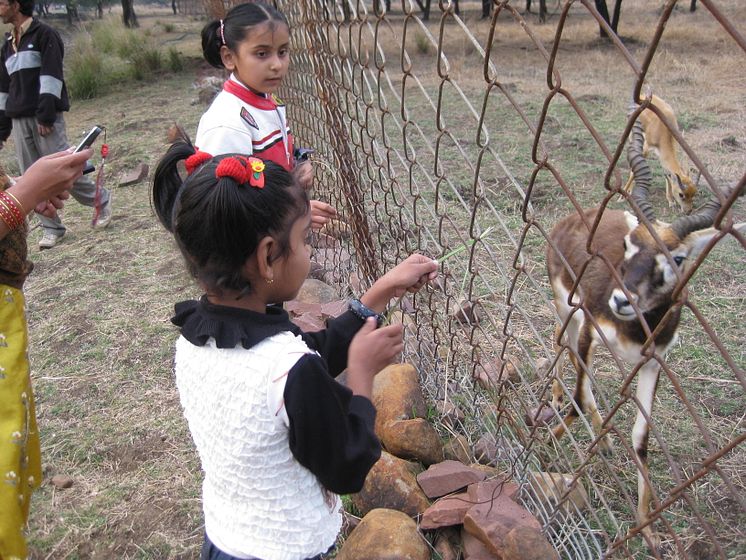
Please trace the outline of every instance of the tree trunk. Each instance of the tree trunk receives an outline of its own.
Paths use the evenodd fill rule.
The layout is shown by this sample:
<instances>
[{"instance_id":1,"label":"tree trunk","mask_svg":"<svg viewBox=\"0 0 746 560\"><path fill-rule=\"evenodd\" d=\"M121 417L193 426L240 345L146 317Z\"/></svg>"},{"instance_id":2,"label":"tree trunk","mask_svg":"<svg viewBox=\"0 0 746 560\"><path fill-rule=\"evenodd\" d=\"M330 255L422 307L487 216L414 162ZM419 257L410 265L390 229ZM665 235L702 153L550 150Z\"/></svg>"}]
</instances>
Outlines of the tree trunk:
<instances>
[{"instance_id":1,"label":"tree trunk","mask_svg":"<svg viewBox=\"0 0 746 560\"><path fill-rule=\"evenodd\" d=\"M124 25L129 28L133 28L138 27L137 17L135 13L133 4L133 0L122 0L123 15L122 16Z\"/></svg>"},{"instance_id":2,"label":"tree trunk","mask_svg":"<svg viewBox=\"0 0 746 560\"><path fill-rule=\"evenodd\" d=\"M611 26L614 32L618 34L618 26L620 17L621 5L622 0L616 0L614 8L613 16L612 17Z\"/></svg>"},{"instance_id":3,"label":"tree trunk","mask_svg":"<svg viewBox=\"0 0 746 560\"><path fill-rule=\"evenodd\" d=\"M424 5L422 0L415 0L422 12L423 20L429 20L431 0L424 0Z\"/></svg>"},{"instance_id":4,"label":"tree trunk","mask_svg":"<svg viewBox=\"0 0 746 560\"><path fill-rule=\"evenodd\" d=\"M539 0L539 22L543 23L546 21L547 13L547 9L546 0Z\"/></svg>"},{"instance_id":5,"label":"tree trunk","mask_svg":"<svg viewBox=\"0 0 746 560\"><path fill-rule=\"evenodd\" d=\"M696 11L696 6L697 0L691 0L690 6L690 10L688 11L692 12Z\"/></svg>"},{"instance_id":6,"label":"tree trunk","mask_svg":"<svg viewBox=\"0 0 746 560\"><path fill-rule=\"evenodd\" d=\"M618 20L621 6L621 0L617 0L614 9L614 20L610 19L608 10L606 0L595 0L595 6L600 15L613 31L617 33ZM603 27L599 26L600 38L609 38Z\"/></svg>"},{"instance_id":7,"label":"tree trunk","mask_svg":"<svg viewBox=\"0 0 746 560\"><path fill-rule=\"evenodd\" d=\"M525 9L526 13L531 13L531 6L532 0L526 0L526 7Z\"/></svg>"},{"instance_id":8,"label":"tree trunk","mask_svg":"<svg viewBox=\"0 0 746 560\"><path fill-rule=\"evenodd\" d=\"M97 0L96 2L96 6L97 18L102 20L103 16L103 0Z\"/></svg>"}]
</instances>

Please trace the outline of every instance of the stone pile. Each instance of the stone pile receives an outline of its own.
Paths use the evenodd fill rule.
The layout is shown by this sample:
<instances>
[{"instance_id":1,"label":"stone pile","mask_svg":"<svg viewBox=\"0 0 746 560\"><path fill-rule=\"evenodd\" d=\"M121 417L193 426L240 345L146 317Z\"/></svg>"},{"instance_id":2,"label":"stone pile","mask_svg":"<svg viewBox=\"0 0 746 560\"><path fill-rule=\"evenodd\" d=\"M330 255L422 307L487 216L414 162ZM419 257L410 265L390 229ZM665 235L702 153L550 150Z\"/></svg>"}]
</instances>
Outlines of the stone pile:
<instances>
[{"instance_id":1,"label":"stone pile","mask_svg":"<svg viewBox=\"0 0 746 560\"><path fill-rule=\"evenodd\" d=\"M493 467L500 453L492 436L487 435L473 450L465 436L456 432L464 418L464 413L451 403L443 402L429 410L422 392L417 371L410 364L396 364L385 369L375 377L373 400L377 413L375 430L385 450L367 477L363 489L351 498L353 507L362 517L361 521L346 513L349 532L336 556L337 560L428 560L432 557L444 560L553 560L559 557L542 532L542 525L518 500L519 487ZM346 309L346 303L336 298L335 292L318 279L309 279L296 300L285 305L293 321L306 330L322 329L327 318L337 316ZM551 510L559 504L564 512L587 507L588 497L581 484L569 474L532 472L524 490ZM477 382L488 387L501 381L499 372L509 378L517 376L518 369L510 358L504 366L500 363L489 364L478 373ZM427 417L434 412L455 435L444 442ZM404 322L410 317L403 315L399 320ZM475 453L482 464L474 461Z\"/></svg>"}]
</instances>

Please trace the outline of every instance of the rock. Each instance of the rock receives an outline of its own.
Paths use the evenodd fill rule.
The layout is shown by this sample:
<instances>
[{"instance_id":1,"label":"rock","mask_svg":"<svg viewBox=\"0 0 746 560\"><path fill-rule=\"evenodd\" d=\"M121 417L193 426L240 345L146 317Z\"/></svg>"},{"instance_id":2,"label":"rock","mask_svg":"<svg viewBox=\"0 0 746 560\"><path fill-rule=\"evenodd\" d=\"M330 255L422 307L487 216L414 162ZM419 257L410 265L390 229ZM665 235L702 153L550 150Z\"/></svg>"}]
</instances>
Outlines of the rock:
<instances>
[{"instance_id":1,"label":"rock","mask_svg":"<svg viewBox=\"0 0 746 560\"><path fill-rule=\"evenodd\" d=\"M363 515L377 508L387 508L399 510L412 517L420 514L426 510L430 505L429 501L418 485L416 479L416 474L421 471L421 467L415 463L406 461L383 451L381 457L368 474L363 487L361 491L352 497L353 504Z\"/></svg>"},{"instance_id":2,"label":"rock","mask_svg":"<svg viewBox=\"0 0 746 560\"><path fill-rule=\"evenodd\" d=\"M333 318L337 317L342 314L348 310L348 300L338 300L327 303L321 304L321 312L322 318L326 319Z\"/></svg>"},{"instance_id":3,"label":"rock","mask_svg":"<svg viewBox=\"0 0 746 560\"><path fill-rule=\"evenodd\" d=\"M464 464L469 464L472 460L472 453L467 438L462 435L458 434L447 440L443 447L444 457L446 459L459 461Z\"/></svg>"},{"instance_id":4,"label":"rock","mask_svg":"<svg viewBox=\"0 0 746 560\"><path fill-rule=\"evenodd\" d=\"M464 488L476 482L480 482L485 479L485 474L469 467L468 467L457 461L447 460L431 466L424 472L417 475L417 481L424 492L429 498L434 498L443 496Z\"/></svg>"},{"instance_id":5,"label":"rock","mask_svg":"<svg viewBox=\"0 0 746 560\"><path fill-rule=\"evenodd\" d=\"M484 434L476 443L474 449L475 456L478 462L484 465L496 466L498 462L503 461L512 462L522 451L520 444L513 444L503 440L498 444L492 434Z\"/></svg>"},{"instance_id":6,"label":"rock","mask_svg":"<svg viewBox=\"0 0 746 560\"><path fill-rule=\"evenodd\" d=\"M493 554L500 555L507 535L511 530L517 527L526 527L540 532L541 524L529 511L505 495L500 494L492 500L477 504L468 510L464 518L464 528L484 543Z\"/></svg>"},{"instance_id":7,"label":"rock","mask_svg":"<svg viewBox=\"0 0 746 560\"><path fill-rule=\"evenodd\" d=\"M546 404L543 404L538 407L531 408L524 414L524 420L527 426L531 427L535 426L540 427L549 424L555 416L555 413L552 408Z\"/></svg>"},{"instance_id":8,"label":"rock","mask_svg":"<svg viewBox=\"0 0 746 560\"><path fill-rule=\"evenodd\" d=\"M485 544L481 542L478 538L468 532L464 529L462 529L461 534L464 560L501 560L498 556L492 553Z\"/></svg>"},{"instance_id":9,"label":"rock","mask_svg":"<svg viewBox=\"0 0 746 560\"><path fill-rule=\"evenodd\" d=\"M291 316L289 320L304 332L315 332L320 331L326 328L326 324L318 316L311 313L306 313L299 316Z\"/></svg>"},{"instance_id":10,"label":"rock","mask_svg":"<svg viewBox=\"0 0 746 560\"><path fill-rule=\"evenodd\" d=\"M443 461L443 452L441 440L435 428L426 420L422 418L415 418L386 423L381 430L379 437L387 451L400 458L419 461L425 465L429 465Z\"/></svg>"},{"instance_id":11,"label":"rock","mask_svg":"<svg viewBox=\"0 0 746 560\"><path fill-rule=\"evenodd\" d=\"M320 303L309 303L302 301L296 300L287 301L284 305L285 310L292 316L300 316L308 313L321 317L322 307Z\"/></svg>"},{"instance_id":12,"label":"rock","mask_svg":"<svg viewBox=\"0 0 746 560\"><path fill-rule=\"evenodd\" d=\"M584 511L589 508L589 497L584 487L580 481L573 483L574 475L552 472L543 472L529 471L528 476L529 488L537 499L542 502L548 511L554 510L559 503L563 513L571 513L577 510ZM566 498L562 499L565 494L569 494Z\"/></svg>"},{"instance_id":13,"label":"rock","mask_svg":"<svg viewBox=\"0 0 746 560\"><path fill-rule=\"evenodd\" d=\"M498 448L494 437L490 434L483 434L477 442L476 442L474 450L475 456L479 463L489 465L495 465L498 459Z\"/></svg>"},{"instance_id":14,"label":"rock","mask_svg":"<svg viewBox=\"0 0 746 560\"><path fill-rule=\"evenodd\" d=\"M319 263L315 261L311 261L311 266L307 277L324 282L326 278L327 271L324 266Z\"/></svg>"},{"instance_id":15,"label":"rock","mask_svg":"<svg viewBox=\"0 0 746 560\"><path fill-rule=\"evenodd\" d=\"M325 329L326 325L322 317L321 309L321 305L317 303L308 303L296 300L292 300L285 303L285 308L289 315L292 322L301 329L306 332L314 332Z\"/></svg>"},{"instance_id":16,"label":"rock","mask_svg":"<svg viewBox=\"0 0 746 560\"><path fill-rule=\"evenodd\" d=\"M463 301L459 304L459 307L453 315L452 315L459 323L467 325L475 325L479 323L480 319L477 309L478 304L477 302Z\"/></svg>"},{"instance_id":17,"label":"rock","mask_svg":"<svg viewBox=\"0 0 746 560\"><path fill-rule=\"evenodd\" d=\"M348 277L350 269L356 267L349 252L344 247L330 248L320 248L316 247L313 251L313 260L326 268L325 281L333 285L338 285L342 286L348 282ZM360 286L351 290L353 294L363 294L366 289Z\"/></svg>"},{"instance_id":18,"label":"rock","mask_svg":"<svg viewBox=\"0 0 746 560\"><path fill-rule=\"evenodd\" d=\"M467 511L475 504L468 499L467 493L461 493L441 498L428 508L424 512L420 521L420 528L424 530L434 529L462 524Z\"/></svg>"},{"instance_id":19,"label":"rock","mask_svg":"<svg viewBox=\"0 0 746 560\"><path fill-rule=\"evenodd\" d=\"M438 532L434 542L433 547L439 556L439 560L458 560L458 544L460 540L458 533L455 528L446 528Z\"/></svg>"},{"instance_id":20,"label":"rock","mask_svg":"<svg viewBox=\"0 0 746 560\"><path fill-rule=\"evenodd\" d=\"M458 427L462 426L465 416L462 410L448 401L440 400L436 404L436 408L440 414L443 424L453 429L458 429Z\"/></svg>"},{"instance_id":21,"label":"rock","mask_svg":"<svg viewBox=\"0 0 746 560\"><path fill-rule=\"evenodd\" d=\"M469 485L466 492L468 498L471 503L483 503L490 502L499 496L504 496L514 501L520 489L518 485L510 481L503 477L497 477L491 479L478 482Z\"/></svg>"},{"instance_id":22,"label":"rock","mask_svg":"<svg viewBox=\"0 0 746 560\"><path fill-rule=\"evenodd\" d=\"M504 471L492 466L486 465L481 464L476 462L472 462L474 463L469 464L470 467L485 473L487 479L504 478Z\"/></svg>"},{"instance_id":23,"label":"rock","mask_svg":"<svg viewBox=\"0 0 746 560\"><path fill-rule=\"evenodd\" d=\"M411 419L415 417L424 418L427 410L425 400L419 382L418 374L414 367L408 364L392 364L377 374L374 380L372 401L377 410L375 426L376 433L381 437L384 427L387 423L402 420Z\"/></svg>"},{"instance_id":24,"label":"rock","mask_svg":"<svg viewBox=\"0 0 746 560\"><path fill-rule=\"evenodd\" d=\"M497 358L483 362L478 363L474 372L474 378L481 387L486 390L495 390L505 381L516 383L520 382L520 373L516 365L518 363L516 358L510 355L506 354L505 359Z\"/></svg>"},{"instance_id":25,"label":"rock","mask_svg":"<svg viewBox=\"0 0 746 560\"><path fill-rule=\"evenodd\" d=\"M334 288L323 282L309 278L304 281L298 294L294 300L305 303L313 303L322 304L331 302L339 299L339 295Z\"/></svg>"},{"instance_id":26,"label":"rock","mask_svg":"<svg viewBox=\"0 0 746 560\"><path fill-rule=\"evenodd\" d=\"M407 331L412 332L416 332L416 324L414 320L410 315L406 313L401 310L394 310L389 316L389 324L402 324Z\"/></svg>"},{"instance_id":27,"label":"rock","mask_svg":"<svg viewBox=\"0 0 746 560\"><path fill-rule=\"evenodd\" d=\"M224 81L222 78L215 76L206 76L196 81L193 84L197 91L197 101L191 104L202 104L209 105L218 93L222 90Z\"/></svg>"},{"instance_id":28,"label":"rock","mask_svg":"<svg viewBox=\"0 0 746 560\"><path fill-rule=\"evenodd\" d=\"M133 170L128 172L121 178L119 182L119 186L129 186L140 182L147 178L149 171L149 166L145 163L140 162Z\"/></svg>"},{"instance_id":29,"label":"rock","mask_svg":"<svg viewBox=\"0 0 746 560\"><path fill-rule=\"evenodd\" d=\"M430 560L430 553L429 548L420 534L414 521L403 513L389 509L374 509L364 517L345 542L342 548L336 556L337 560Z\"/></svg>"},{"instance_id":30,"label":"rock","mask_svg":"<svg viewBox=\"0 0 746 560\"><path fill-rule=\"evenodd\" d=\"M65 475L60 474L53 476L51 480L51 484L57 488L63 489L67 489L72 487L74 483L74 479L72 477Z\"/></svg>"},{"instance_id":31,"label":"rock","mask_svg":"<svg viewBox=\"0 0 746 560\"><path fill-rule=\"evenodd\" d=\"M505 538L501 552L502 560L558 560L559 556L542 533L538 530L525 527L516 527L509 532Z\"/></svg>"}]
</instances>

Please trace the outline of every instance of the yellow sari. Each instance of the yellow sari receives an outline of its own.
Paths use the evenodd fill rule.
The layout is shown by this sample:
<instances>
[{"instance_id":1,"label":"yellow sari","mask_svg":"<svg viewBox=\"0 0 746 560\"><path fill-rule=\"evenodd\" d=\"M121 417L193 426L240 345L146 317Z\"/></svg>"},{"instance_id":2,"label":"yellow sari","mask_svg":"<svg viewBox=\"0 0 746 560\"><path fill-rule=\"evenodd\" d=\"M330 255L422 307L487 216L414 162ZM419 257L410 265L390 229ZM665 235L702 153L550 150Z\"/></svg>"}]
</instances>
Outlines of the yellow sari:
<instances>
[{"instance_id":1,"label":"yellow sari","mask_svg":"<svg viewBox=\"0 0 746 560\"><path fill-rule=\"evenodd\" d=\"M39 435L37 427L27 354L28 339L25 315L25 302L23 294L20 290L5 284L0 284L0 513L0 560L18 560L27 558L25 534L32 491L39 486L42 478Z\"/></svg>"}]
</instances>

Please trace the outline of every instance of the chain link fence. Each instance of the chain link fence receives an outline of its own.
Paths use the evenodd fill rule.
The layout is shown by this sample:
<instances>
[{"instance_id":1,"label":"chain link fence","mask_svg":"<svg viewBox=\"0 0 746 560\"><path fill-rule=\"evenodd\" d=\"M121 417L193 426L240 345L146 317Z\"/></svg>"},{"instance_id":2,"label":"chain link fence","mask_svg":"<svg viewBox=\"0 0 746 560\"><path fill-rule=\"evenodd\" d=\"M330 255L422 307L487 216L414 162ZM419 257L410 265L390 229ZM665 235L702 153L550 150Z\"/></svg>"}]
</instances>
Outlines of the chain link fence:
<instances>
[{"instance_id":1,"label":"chain link fence","mask_svg":"<svg viewBox=\"0 0 746 560\"><path fill-rule=\"evenodd\" d=\"M571 406L575 377L569 362L559 387L566 400L562 411L550 407L555 368L564 356L575 357L552 299L544 257L552 227L565 216L593 206L637 210L622 188L628 173L625 148L639 109L630 115L629 100L675 92L697 112L695 69L674 57L676 43L701 40L695 34L716 33L718 53L729 53L731 78L739 88L746 45L735 24L711 0L701 0L691 37L683 37L671 18L683 18L691 3L626 1L622 20L635 20L636 39L621 40L600 17L593 0L549 2L549 22L540 26L523 2L493 1L486 15L481 2L448 2L380 2L296 0L276 2L292 24L293 68L284 91L297 144L315 148L316 197L336 205L344 223L322 239L315 255L328 280L347 293L358 293L414 250L441 259L439 284L399 303L408 325L406 358L417 366L434 412L447 403L464 412L463 418L437 424L445 437L466 437L472 449L522 483L522 502L542 521L546 534L562 558L733 558L746 554L744 478L744 333L746 242L732 225L743 215L744 149L726 150L716 162L689 144L697 127L689 120L686 134L666 124L700 175L698 204L714 193L722 207L715 222L721 233L678 282L674 308L681 311L680 342L665 355L649 343L636 363L628 363L600 343L589 380L615 451L610 457L599 452L599 435L583 413L561 440L551 432ZM640 404L634 392L636 374L648 357L661 363L660 381L650 421L651 526L661 541L657 549L643 537L636 515L638 464L631 442L632 425ZM663 195L665 179L654 156L649 156L655 188L650 200L661 217L674 219ZM735 147L743 130L743 89L732 117ZM538 485L539 473L558 473L566 483L560 491ZM711 53L703 52L696 58L706 64ZM563 336L558 346L555 325Z\"/></svg>"}]
</instances>

